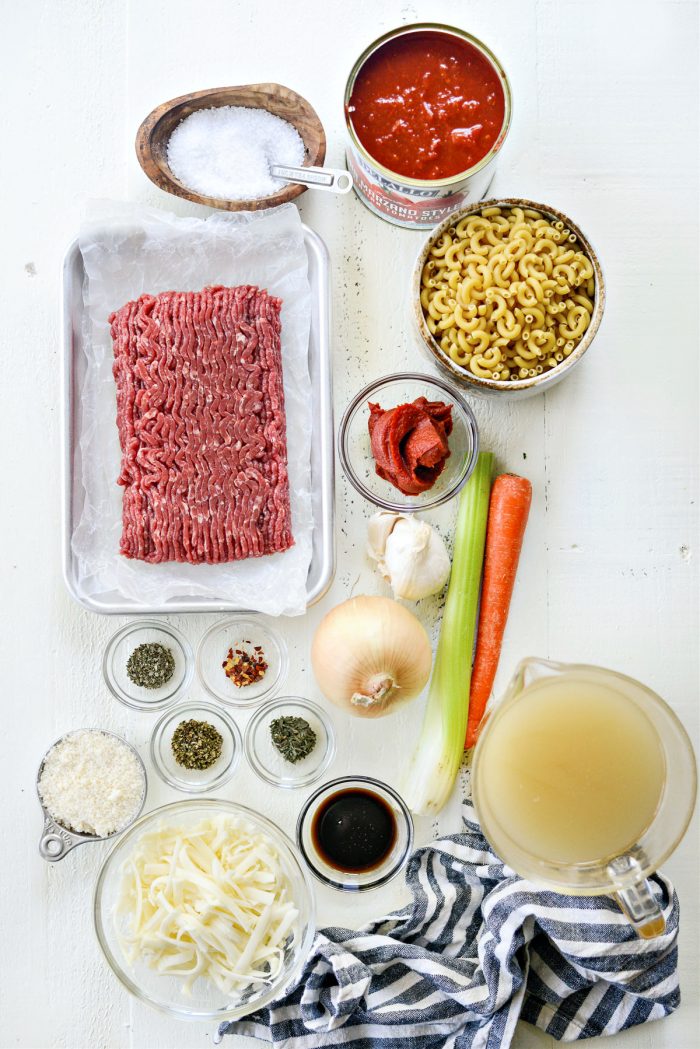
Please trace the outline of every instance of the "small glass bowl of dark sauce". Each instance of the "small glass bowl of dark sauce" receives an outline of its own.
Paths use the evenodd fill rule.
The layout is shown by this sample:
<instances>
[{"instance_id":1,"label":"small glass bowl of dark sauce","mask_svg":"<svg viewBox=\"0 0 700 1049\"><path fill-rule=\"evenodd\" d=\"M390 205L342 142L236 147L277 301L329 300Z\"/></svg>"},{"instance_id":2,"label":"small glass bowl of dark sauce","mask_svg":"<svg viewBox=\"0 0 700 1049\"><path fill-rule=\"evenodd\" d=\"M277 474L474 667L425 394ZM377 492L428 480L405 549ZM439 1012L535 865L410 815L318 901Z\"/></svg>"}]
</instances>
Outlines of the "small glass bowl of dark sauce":
<instances>
[{"instance_id":1,"label":"small glass bowl of dark sauce","mask_svg":"<svg viewBox=\"0 0 700 1049\"><path fill-rule=\"evenodd\" d=\"M297 825L297 841L300 851L311 871L321 882L343 891L364 891L381 886L396 876L405 865L413 848L413 824L410 813L400 796L388 785L370 777L343 777L324 784L306 802L301 811Z\"/></svg>"}]
</instances>

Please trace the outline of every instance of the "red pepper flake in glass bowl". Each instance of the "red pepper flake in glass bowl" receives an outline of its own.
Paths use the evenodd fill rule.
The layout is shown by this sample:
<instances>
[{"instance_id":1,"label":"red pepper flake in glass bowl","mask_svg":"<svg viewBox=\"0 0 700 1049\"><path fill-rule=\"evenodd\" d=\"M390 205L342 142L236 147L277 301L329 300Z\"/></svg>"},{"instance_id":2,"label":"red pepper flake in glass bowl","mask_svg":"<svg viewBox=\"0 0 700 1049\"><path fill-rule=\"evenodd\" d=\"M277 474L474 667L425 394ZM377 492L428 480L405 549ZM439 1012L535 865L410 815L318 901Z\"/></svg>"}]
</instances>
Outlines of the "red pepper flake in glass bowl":
<instances>
[{"instance_id":1,"label":"red pepper flake in glass bowl","mask_svg":"<svg viewBox=\"0 0 700 1049\"><path fill-rule=\"evenodd\" d=\"M278 691L286 677L288 669L288 654L284 639L263 616L236 616L216 621L204 634L199 643L196 659L197 671L202 686L219 703L244 708L270 698Z\"/></svg>"},{"instance_id":2,"label":"red pepper flake in glass bowl","mask_svg":"<svg viewBox=\"0 0 700 1049\"><path fill-rule=\"evenodd\" d=\"M268 667L262 646L258 645L254 646L247 640L243 640L240 645L244 647L229 648L227 657L222 664L225 674L237 688L242 688L263 680Z\"/></svg>"}]
</instances>

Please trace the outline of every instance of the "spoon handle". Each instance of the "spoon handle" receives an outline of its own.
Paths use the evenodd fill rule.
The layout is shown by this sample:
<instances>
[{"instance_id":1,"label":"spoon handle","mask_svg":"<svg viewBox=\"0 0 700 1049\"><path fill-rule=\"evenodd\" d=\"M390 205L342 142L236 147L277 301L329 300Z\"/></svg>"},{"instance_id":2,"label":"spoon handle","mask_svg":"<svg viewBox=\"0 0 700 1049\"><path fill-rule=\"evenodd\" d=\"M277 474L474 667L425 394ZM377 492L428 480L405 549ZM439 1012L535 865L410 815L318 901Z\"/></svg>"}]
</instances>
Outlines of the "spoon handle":
<instances>
[{"instance_id":1,"label":"spoon handle","mask_svg":"<svg viewBox=\"0 0 700 1049\"><path fill-rule=\"evenodd\" d=\"M274 177L297 183L304 184L310 188L342 194L348 193L353 187L352 177L347 170L309 166L298 167L275 164L270 164L270 173Z\"/></svg>"}]
</instances>

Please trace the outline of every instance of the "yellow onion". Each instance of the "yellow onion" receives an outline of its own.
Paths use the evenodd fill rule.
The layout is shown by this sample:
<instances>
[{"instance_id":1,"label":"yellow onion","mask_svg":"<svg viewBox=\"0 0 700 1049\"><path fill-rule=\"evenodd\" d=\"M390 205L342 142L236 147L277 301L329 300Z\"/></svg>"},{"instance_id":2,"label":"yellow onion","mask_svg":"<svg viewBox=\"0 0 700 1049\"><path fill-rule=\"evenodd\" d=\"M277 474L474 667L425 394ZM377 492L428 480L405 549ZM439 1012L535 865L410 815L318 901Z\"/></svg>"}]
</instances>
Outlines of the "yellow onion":
<instances>
[{"instance_id":1,"label":"yellow onion","mask_svg":"<svg viewBox=\"0 0 700 1049\"><path fill-rule=\"evenodd\" d=\"M312 666L319 688L327 699L351 714L366 717L380 717L389 714L402 703L416 697L426 685L430 675L432 655L429 639L421 623L409 610L389 598L377 596L358 596L341 603L326 615L317 629L312 646L311 656Z\"/></svg>"}]
</instances>

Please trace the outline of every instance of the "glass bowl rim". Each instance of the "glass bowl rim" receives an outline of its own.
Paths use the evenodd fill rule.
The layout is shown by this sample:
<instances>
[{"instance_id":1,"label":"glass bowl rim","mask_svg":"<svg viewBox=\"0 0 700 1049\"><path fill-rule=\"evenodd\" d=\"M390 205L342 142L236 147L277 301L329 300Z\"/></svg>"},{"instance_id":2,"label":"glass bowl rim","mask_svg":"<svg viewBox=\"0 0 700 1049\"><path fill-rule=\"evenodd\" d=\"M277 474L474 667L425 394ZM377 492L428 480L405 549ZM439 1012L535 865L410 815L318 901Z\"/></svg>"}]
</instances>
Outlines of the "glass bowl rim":
<instances>
[{"instance_id":1,"label":"glass bowl rim","mask_svg":"<svg viewBox=\"0 0 700 1049\"><path fill-rule=\"evenodd\" d=\"M464 487L475 467L479 452L479 435L475 416L464 395L440 376L433 376L419 372L394 372L374 380L362 388L352 399L343 413L338 430L337 444L339 457L344 473L357 492L374 505L390 511L407 513L428 511L448 502ZM472 444L471 455L465 458L465 465L456 483L438 495L421 502L401 503L376 495L363 484L352 465L347 446L347 441L350 424L361 404L384 386L397 381L420 382L439 387L456 404L462 415L465 426L470 435Z\"/></svg>"},{"instance_id":2,"label":"glass bowl rim","mask_svg":"<svg viewBox=\"0 0 700 1049\"><path fill-rule=\"evenodd\" d=\"M258 707L246 726L243 744L247 761L253 771L261 780L281 789L293 790L308 786L317 781L326 771L336 755L336 746L335 731L330 717L320 705L305 697L294 695L277 695ZM267 773L255 752L253 738L264 717L278 707L291 704L310 711L317 716L323 725L326 735L326 751L323 759L318 768L304 778L291 782L286 782Z\"/></svg>"},{"instance_id":3,"label":"glass bowl rim","mask_svg":"<svg viewBox=\"0 0 700 1049\"><path fill-rule=\"evenodd\" d=\"M108 640L102 660L103 677L109 691L117 700L130 709L147 713L161 710L175 703L185 693L192 683L194 671L194 656L192 647L186 636L176 626L153 619L145 618L131 620L115 631ZM113 680L110 665L112 655L118 644L136 630L142 628L157 630L167 635L179 645L184 659L185 666L181 682L170 694L152 703L144 702L127 695Z\"/></svg>"},{"instance_id":4,"label":"glass bowl rim","mask_svg":"<svg viewBox=\"0 0 700 1049\"><path fill-rule=\"evenodd\" d=\"M198 680L209 696L218 702L239 709L251 708L274 697L287 678L289 666L289 653L286 641L280 632L264 620L261 613L247 613L230 615L211 624L202 636L197 646L195 662ZM209 684L203 669L203 654L206 644L217 631L226 629L233 624L255 623L256 618L260 619L259 625L272 640L279 654L279 671L274 682L258 695L250 699L225 696L216 692Z\"/></svg>"},{"instance_id":5,"label":"glass bowl rim","mask_svg":"<svg viewBox=\"0 0 700 1049\"><path fill-rule=\"evenodd\" d=\"M137 998L164 1014L182 1020L209 1022L238 1019L268 1004L297 982L307 959L315 936L316 906L312 883L305 865L301 862L296 846L280 827L267 817L244 805L227 799L209 798L187 798L174 801L153 809L134 822L112 847L103 861L98 873L93 894L93 923L98 944L110 969L124 987ZM177 1008L157 1000L138 986L116 960L107 942L101 912L105 880L113 857L126 842L135 836L136 831L150 820L176 809L200 807L210 809L223 807L233 814L243 816L262 826L263 831L270 835L275 844L282 843L306 890L307 930L298 947L298 957L285 981L267 991L248 1008L244 1006L212 1011L189 1011Z\"/></svg>"},{"instance_id":6,"label":"glass bowl rim","mask_svg":"<svg viewBox=\"0 0 700 1049\"><path fill-rule=\"evenodd\" d=\"M207 701L198 702L193 700L169 708L162 713L152 730L149 743L149 750L152 764L162 781L172 788L188 794L196 795L223 786L233 777L239 765L243 748L240 730L226 710L222 709ZM158 754L156 746L156 738L162 736L162 731L168 720L177 716L185 716L191 711L203 711L214 715L220 719L231 733L234 749L229 765L213 779L201 785L186 785L186 781L177 780L167 772Z\"/></svg>"},{"instance_id":7,"label":"glass bowl rim","mask_svg":"<svg viewBox=\"0 0 700 1049\"><path fill-rule=\"evenodd\" d=\"M339 777L320 785L305 802L298 816L296 830L296 843L299 852L314 877L325 885L341 891L352 892L362 892L381 887L394 879L405 866L413 850L415 829L411 813L403 799L396 790L384 782L373 777L360 775ZM348 886L324 874L318 869L304 846L302 834L305 825L320 796L329 789L351 784L373 787L379 795L386 794L395 803L402 815L407 832L407 840L402 855L394 866L380 877L367 883Z\"/></svg>"}]
</instances>

